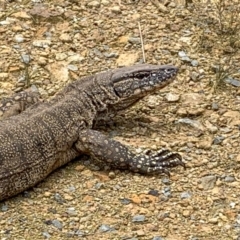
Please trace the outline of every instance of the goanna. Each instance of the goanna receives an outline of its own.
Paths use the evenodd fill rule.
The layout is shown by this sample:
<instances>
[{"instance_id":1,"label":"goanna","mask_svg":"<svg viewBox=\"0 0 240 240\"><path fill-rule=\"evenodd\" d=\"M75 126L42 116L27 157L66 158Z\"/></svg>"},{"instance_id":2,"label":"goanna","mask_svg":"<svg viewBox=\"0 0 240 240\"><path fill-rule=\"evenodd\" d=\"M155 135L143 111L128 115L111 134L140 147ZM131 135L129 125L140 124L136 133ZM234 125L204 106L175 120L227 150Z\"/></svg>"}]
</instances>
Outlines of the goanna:
<instances>
[{"instance_id":1,"label":"goanna","mask_svg":"<svg viewBox=\"0 0 240 240\"><path fill-rule=\"evenodd\" d=\"M162 88L172 82L178 70L175 66L141 64L128 67L115 69L82 78L68 85L57 95L47 102L37 102L36 96L26 92L20 93L2 102L0 109L4 113L12 113L0 123L0 200L11 197L33 186L45 178L56 169L82 154L87 154L114 167L141 173L169 173L169 168L184 164L180 155L164 149L148 154L136 155L125 146L94 129L94 123L108 114L115 115L120 111L128 108L148 94Z\"/></svg>"}]
</instances>

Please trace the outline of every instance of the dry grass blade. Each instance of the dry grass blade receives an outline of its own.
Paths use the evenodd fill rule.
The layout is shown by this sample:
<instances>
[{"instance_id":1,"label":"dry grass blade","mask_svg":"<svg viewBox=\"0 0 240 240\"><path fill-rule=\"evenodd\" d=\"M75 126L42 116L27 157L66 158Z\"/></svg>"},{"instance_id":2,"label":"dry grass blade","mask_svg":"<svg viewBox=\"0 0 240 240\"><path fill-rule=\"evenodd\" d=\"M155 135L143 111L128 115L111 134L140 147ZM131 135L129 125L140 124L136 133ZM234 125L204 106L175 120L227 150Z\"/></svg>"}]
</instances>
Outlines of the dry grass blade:
<instances>
[{"instance_id":1,"label":"dry grass blade","mask_svg":"<svg viewBox=\"0 0 240 240\"><path fill-rule=\"evenodd\" d=\"M146 61L144 47L143 39L142 34L140 22L138 22L139 32L141 42L141 46L143 58L143 62L145 63Z\"/></svg>"}]
</instances>

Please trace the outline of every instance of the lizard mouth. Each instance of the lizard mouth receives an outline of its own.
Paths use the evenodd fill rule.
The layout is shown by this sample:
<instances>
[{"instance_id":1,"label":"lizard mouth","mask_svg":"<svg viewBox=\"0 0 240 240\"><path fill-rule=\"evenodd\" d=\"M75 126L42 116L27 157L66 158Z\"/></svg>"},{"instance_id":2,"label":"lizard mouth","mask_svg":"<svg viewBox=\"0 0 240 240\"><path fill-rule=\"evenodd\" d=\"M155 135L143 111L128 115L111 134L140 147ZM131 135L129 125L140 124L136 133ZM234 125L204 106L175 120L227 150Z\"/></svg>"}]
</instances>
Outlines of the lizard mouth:
<instances>
[{"instance_id":1,"label":"lizard mouth","mask_svg":"<svg viewBox=\"0 0 240 240\"><path fill-rule=\"evenodd\" d=\"M131 72L121 76L121 77L114 79L113 80L113 84L114 90L117 96L121 98L132 97L130 96L137 97L141 97L147 94L148 93L156 90L162 88L171 82L172 82L178 70L176 67L169 67L171 66L166 67L162 66L164 67L160 67L157 69L148 69L144 71L141 71Z\"/></svg>"}]
</instances>

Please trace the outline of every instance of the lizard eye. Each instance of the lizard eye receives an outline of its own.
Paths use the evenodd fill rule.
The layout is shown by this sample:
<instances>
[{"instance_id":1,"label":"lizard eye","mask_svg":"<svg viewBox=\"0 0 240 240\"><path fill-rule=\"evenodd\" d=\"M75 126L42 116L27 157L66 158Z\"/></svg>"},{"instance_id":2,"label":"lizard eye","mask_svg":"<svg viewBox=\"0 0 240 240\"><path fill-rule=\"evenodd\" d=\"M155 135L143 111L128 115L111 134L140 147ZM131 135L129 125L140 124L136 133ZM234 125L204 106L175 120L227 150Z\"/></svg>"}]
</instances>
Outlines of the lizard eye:
<instances>
[{"instance_id":1,"label":"lizard eye","mask_svg":"<svg viewBox=\"0 0 240 240\"><path fill-rule=\"evenodd\" d=\"M174 69L165 69L165 72L170 73L174 71Z\"/></svg>"}]
</instances>

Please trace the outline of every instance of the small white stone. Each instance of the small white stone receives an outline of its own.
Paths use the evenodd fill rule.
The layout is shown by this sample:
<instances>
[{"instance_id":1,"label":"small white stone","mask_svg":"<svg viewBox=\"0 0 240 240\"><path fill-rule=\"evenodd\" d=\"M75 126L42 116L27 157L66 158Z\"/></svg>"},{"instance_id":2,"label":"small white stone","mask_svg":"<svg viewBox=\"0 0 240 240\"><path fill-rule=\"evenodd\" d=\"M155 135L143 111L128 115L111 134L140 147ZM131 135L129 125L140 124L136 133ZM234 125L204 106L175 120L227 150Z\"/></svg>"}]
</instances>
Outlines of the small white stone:
<instances>
[{"instance_id":1,"label":"small white stone","mask_svg":"<svg viewBox=\"0 0 240 240\"><path fill-rule=\"evenodd\" d=\"M59 39L64 42L72 42L72 39L70 35L66 33L64 33L60 35Z\"/></svg>"},{"instance_id":2,"label":"small white stone","mask_svg":"<svg viewBox=\"0 0 240 240\"><path fill-rule=\"evenodd\" d=\"M180 97L179 95L171 93L168 93L168 95L167 93L165 97L168 102L175 102L179 101Z\"/></svg>"},{"instance_id":3,"label":"small white stone","mask_svg":"<svg viewBox=\"0 0 240 240\"><path fill-rule=\"evenodd\" d=\"M61 61L66 59L67 58L67 54L63 53L56 53L55 58L56 60Z\"/></svg>"},{"instance_id":4,"label":"small white stone","mask_svg":"<svg viewBox=\"0 0 240 240\"><path fill-rule=\"evenodd\" d=\"M24 38L23 35L19 34L17 34L17 36L16 34L14 38L15 42L20 43L24 42Z\"/></svg>"},{"instance_id":5,"label":"small white stone","mask_svg":"<svg viewBox=\"0 0 240 240\"><path fill-rule=\"evenodd\" d=\"M100 7L100 2L98 1L92 1L88 3L88 6L93 7Z\"/></svg>"},{"instance_id":6,"label":"small white stone","mask_svg":"<svg viewBox=\"0 0 240 240\"><path fill-rule=\"evenodd\" d=\"M70 64L66 67L70 70L73 71L78 71L78 67L75 65Z\"/></svg>"},{"instance_id":7,"label":"small white stone","mask_svg":"<svg viewBox=\"0 0 240 240\"><path fill-rule=\"evenodd\" d=\"M102 0L101 4L102 2L102 5L106 6L110 4L110 2L106 0Z\"/></svg>"},{"instance_id":8,"label":"small white stone","mask_svg":"<svg viewBox=\"0 0 240 240\"><path fill-rule=\"evenodd\" d=\"M48 48L51 44L51 41L49 40L34 40L32 44L33 44L34 47Z\"/></svg>"},{"instance_id":9,"label":"small white stone","mask_svg":"<svg viewBox=\"0 0 240 240\"><path fill-rule=\"evenodd\" d=\"M111 8L111 11L114 13L121 13L121 11L120 6L115 6Z\"/></svg>"}]
</instances>

